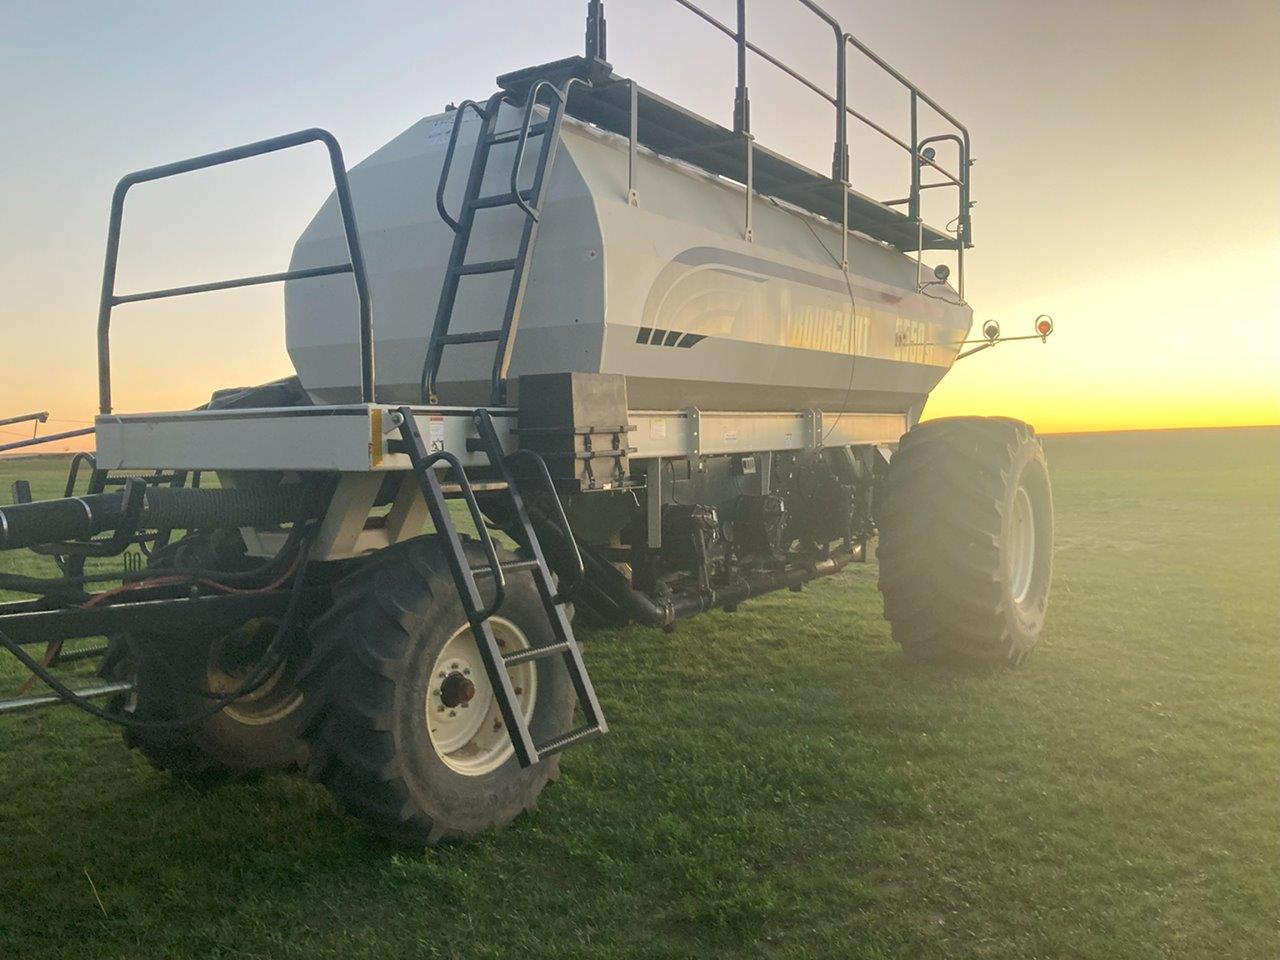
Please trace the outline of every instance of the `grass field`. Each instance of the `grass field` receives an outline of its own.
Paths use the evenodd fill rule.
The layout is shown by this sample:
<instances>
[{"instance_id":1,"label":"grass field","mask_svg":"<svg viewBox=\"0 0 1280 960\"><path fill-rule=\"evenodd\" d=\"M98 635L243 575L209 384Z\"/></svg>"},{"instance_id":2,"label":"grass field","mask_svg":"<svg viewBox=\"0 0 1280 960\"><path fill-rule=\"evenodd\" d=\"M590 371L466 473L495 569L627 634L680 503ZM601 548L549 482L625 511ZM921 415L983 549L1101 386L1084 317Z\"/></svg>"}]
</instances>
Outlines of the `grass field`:
<instances>
[{"instance_id":1,"label":"grass field","mask_svg":"<svg viewBox=\"0 0 1280 960\"><path fill-rule=\"evenodd\" d=\"M1097 435L1047 440L1058 516L1056 575L1048 631L1028 664L1012 673L914 669L902 660L880 618L874 563L812 587L692 621L671 635L638 629L585 631L586 653L614 731L604 742L566 754L562 779L545 793L538 813L480 841L408 855L368 839L354 823L331 817L324 792L294 777L276 776L203 795L169 780L122 747L115 732L69 710L0 720L0 958L144 958L693 957L1274 958L1280 955L1280 659L1280 430ZM55 466L44 463L36 492L52 493ZM0 683L12 689L22 675L5 664ZM32 472L26 464L4 463L0 473Z\"/></svg>"}]
</instances>

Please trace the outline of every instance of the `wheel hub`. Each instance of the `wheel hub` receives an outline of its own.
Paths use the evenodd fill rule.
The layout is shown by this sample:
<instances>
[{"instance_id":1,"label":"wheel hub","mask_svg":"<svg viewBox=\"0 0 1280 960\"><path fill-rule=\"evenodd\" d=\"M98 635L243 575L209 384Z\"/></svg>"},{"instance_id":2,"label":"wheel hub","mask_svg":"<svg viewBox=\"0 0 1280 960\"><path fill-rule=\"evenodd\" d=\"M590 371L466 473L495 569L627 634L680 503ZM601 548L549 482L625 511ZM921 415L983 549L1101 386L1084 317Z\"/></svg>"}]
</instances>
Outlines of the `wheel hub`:
<instances>
[{"instance_id":1,"label":"wheel hub","mask_svg":"<svg viewBox=\"0 0 1280 960\"><path fill-rule=\"evenodd\" d=\"M481 776L498 768L513 755L514 749L469 625L465 624L458 628L436 657L431 670L425 706L425 714L432 745L440 759L456 772L471 776ZM537 698L536 664L527 662L507 669L520 711L527 722L532 718ZM502 617L492 617L489 622L502 653L515 652L529 647L529 640L515 624Z\"/></svg>"},{"instance_id":2,"label":"wheel hub","mask_svg":"<svg viewBox=\"0 0 1280 960\"><path fill-rule=\"evenodd\" d=\"M454 708L473 700L477 691L474 683L460 672L455 671L450 673L442 682L440 695L442 703L449 708Z\"/></svg>"}]
</instances>

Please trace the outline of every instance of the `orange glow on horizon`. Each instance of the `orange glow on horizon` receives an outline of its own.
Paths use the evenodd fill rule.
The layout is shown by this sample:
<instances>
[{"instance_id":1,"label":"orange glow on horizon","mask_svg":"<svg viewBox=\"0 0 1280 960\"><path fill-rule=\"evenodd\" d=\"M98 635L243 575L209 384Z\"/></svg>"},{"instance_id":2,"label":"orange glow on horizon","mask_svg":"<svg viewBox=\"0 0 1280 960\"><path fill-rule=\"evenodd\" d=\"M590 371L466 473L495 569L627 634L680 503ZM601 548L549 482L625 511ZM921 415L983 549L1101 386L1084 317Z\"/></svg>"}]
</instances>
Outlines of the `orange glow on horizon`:
<instances>
[{"instance_id":1,"label":"orange glow on horizon","mask_svg":"<svg viewBox=\"0 0 1280 960\"><path fill-rule=\"evenodd\" d=\"M1258 282L1280 261L1280 247L1247 252L1231 251L1212 261L1165 260L1076 283L1067 289L1015 292L1009 308L996 314L1007 336L1033 332L1034 317L1045 307L1054 315L1055 329L1046 343L1028 341L1003 344L959 362L946 376L926 406L925 419L959 415L1003 415L1024 419L1044 434L1153 429L1280 425L1280 319L1266 301L1270 285ZM190 323L157 332L154 323L120 330L115 393L121 411L185 410L203 403L215 388L263 382L290 374L278 302L265 295L256 301L246 295L239 304L205 300ZM64 403L50 406L53 422L41 426L41 434L71 430L93 418L96 398L86 376ZM255 350L212 349L200 354L190 352L190 341L201 337L204 325L226 324L239 306L235 342L253 342ZM92 449L92 436L18 452L47 453ZM30 427L4 427L5 440L30 436ZM975 329L995 311L983 310L975 292ZM20 397L10 395L5 406L16 405ZM166 361L173 356L186 356L184 363Z\"/></svg>"}]
</instances>

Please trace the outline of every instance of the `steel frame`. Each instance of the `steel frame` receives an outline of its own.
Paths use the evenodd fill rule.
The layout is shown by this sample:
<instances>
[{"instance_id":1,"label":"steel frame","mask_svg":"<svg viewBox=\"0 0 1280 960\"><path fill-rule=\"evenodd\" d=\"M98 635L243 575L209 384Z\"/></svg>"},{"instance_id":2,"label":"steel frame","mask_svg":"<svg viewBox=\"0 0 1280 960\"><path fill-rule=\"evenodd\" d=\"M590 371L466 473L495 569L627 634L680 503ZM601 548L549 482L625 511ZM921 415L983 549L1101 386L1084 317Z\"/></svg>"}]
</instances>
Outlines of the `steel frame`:
<instances>
[{"instance_id":1,"label":"steel frame","mask_svg":"<svg viewBox=\"0 0 1280 960\"><path fill-rule=\"evenodd\" d=\"M150 470L159 462L187 471L217 471L225 475L243 471L312 471L378 475L412 469L399 438L401 409L411 410L420 430L431 440L433 452L448 451L466 468L483 467L488 462L475 447L476 434L471 408L367 405L99 417L99 469ZM709 411L688 408L680 410L633 410L629 412L630 459L683 458L722 454L798 450L815 447L896 442L906 428L904 413L845 413L832 417L828 429L815 432L812 423L821 423L822 411ZM489 409L502 444L510 452L517 450L515 407Z\"/></svg>"}]
</instances>

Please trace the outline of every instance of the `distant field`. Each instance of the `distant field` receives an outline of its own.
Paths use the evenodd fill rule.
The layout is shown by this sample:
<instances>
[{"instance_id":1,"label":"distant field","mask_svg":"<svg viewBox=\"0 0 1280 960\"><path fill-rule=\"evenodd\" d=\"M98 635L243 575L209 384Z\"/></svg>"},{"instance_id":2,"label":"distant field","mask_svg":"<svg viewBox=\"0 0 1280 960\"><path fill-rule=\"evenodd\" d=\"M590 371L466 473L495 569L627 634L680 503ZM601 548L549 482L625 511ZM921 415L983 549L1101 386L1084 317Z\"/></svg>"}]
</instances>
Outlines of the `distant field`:
<instances>
[{"instance_id":1,"label":"distant field","mask_svg":"<svg viewBox=\"0 0 1280 960\"><path fill-rule=\"evenodd\" d=\"M331 817L324 792L294 777L276 776L202 795L155 772L109 729L69 710L0 721L0 958L391 958L556 957L1259 958L1280 957L1280 650L1280 429L1094 435L1047 441L1058 519L1056 575L1047 636L1024 668L993 673L914 669L901 659L880 616L874 563L812 586L692 621L671 635L640 629L585 631L586 654L614 732L601 743L570 752L536 815L470 844L407 855L369 840L354 823ZM60 489L64 463L0 460L0 479L29 476L40 496ZM0 688L17 687L21 671L0 665ZM36 570L28 561L0 555L8 569Z\"/></svg>"}]
</instances>

